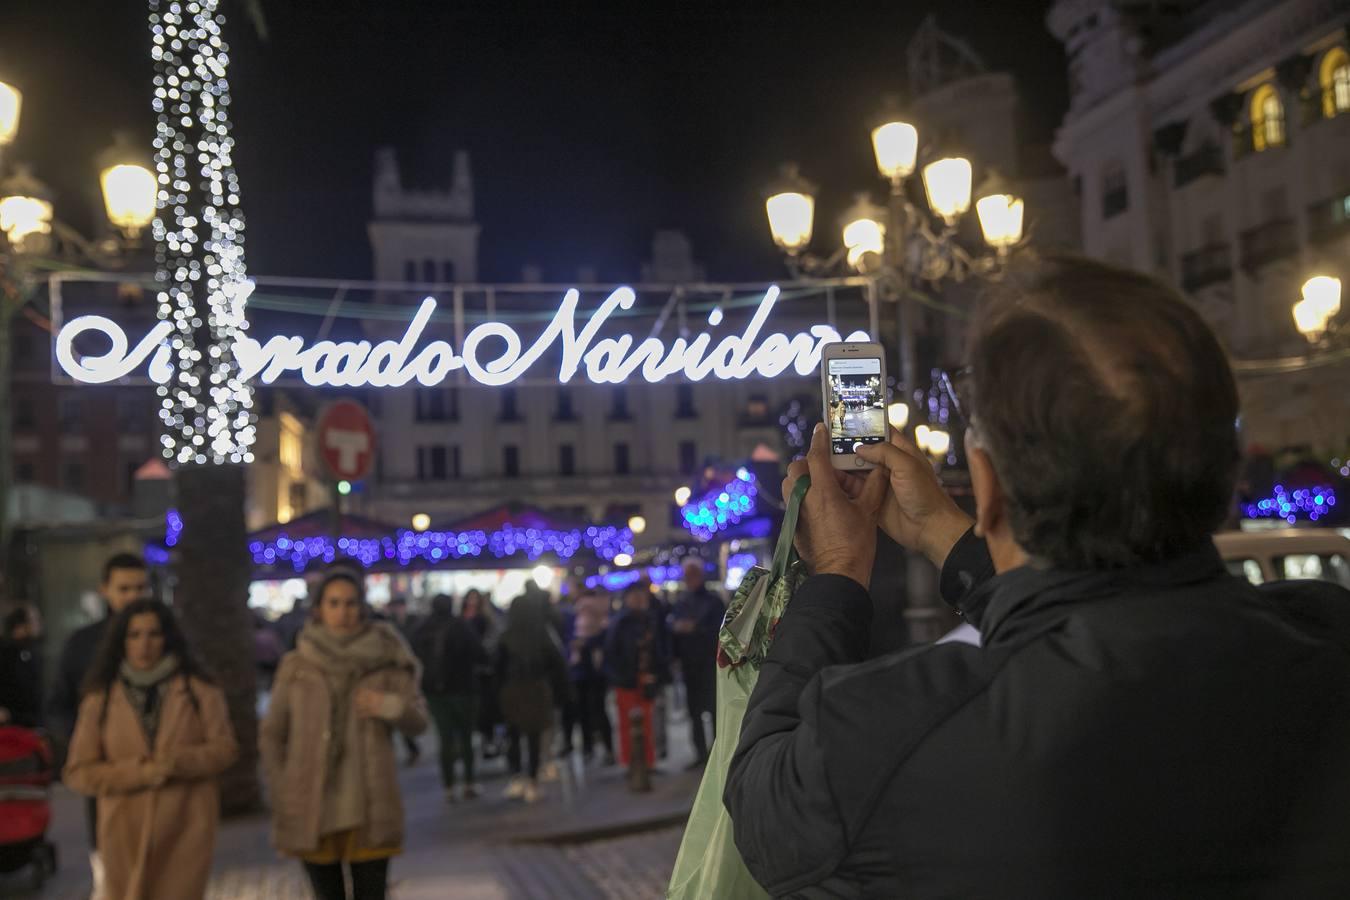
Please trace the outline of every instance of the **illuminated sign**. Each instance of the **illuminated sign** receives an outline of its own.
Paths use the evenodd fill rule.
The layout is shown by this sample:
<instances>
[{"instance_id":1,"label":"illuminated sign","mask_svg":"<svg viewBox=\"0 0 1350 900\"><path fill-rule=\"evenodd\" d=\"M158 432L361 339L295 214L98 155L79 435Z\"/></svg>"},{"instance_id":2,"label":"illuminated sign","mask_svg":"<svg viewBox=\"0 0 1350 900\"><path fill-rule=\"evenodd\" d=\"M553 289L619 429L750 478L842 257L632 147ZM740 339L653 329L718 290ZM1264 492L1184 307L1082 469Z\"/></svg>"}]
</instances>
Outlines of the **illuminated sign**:
<instances>
[{"instance_id":1,"label":"illuminated sign","mask_svg":"<svg viewBox=\"0 0 1350 900\"><path fill-rule=\"evenodd\" d=\"M440 384L450 373L463 369L473 380L486 385L504 385L519 379L555 344L562 350L557 379L566 384L580 371L593 383L618 384L637 374L653 384L675 375L699 382L710 375L720 379L741 379L754 375L774 378L790 368L803 377L816 369L824 346L842 339L832 326L821 324L795 335L761 332L780 294L777 285L769 288L742 333L724 336L716 343L708 332L667 342L653 336L638 341L630 334L598 338L600 329L615 311L631 309L637 298L632 288L618 287L577 330L578 290L568 290L551 321L527 349L515 329L502 322L481 323L467 334L459 351L441 339L418 344L438 304L432 297L424 299L402 337L373 344L368 341L320 341L309 346L303 337L280 335L261 342L243 335L236 339L233 350L244 380L269 384L288 373L296 373L309 385L344 387L400 387L414 380L425 387ZM55 352L60 368L77 381L100 384L127 377L144 364L152 381L163 384L170 379L175 353L172 323L160 322L133 347L122 329L107 317L88 315L71 320L57 335ZM87 333L102 334L110 344L105 354L76 357L74 340ZM849 334L848 341L869 341L865 331ZM714 326L721 321L720 308L709 318Z\"/></svg>"}]
</instances>

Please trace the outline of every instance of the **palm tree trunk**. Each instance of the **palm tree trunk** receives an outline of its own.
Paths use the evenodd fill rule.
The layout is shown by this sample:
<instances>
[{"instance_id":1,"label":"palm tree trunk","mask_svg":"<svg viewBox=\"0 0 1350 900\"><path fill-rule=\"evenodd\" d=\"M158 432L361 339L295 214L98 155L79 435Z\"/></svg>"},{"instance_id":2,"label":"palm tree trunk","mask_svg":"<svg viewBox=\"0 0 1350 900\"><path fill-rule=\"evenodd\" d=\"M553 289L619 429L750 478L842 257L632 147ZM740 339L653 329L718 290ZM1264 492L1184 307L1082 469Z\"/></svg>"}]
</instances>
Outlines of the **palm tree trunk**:
<instances>
[{"instance_id":1,"label":"palm tree trunk","mask_svg":"<svg viewBox=\"0 0 1350 900\"><path fill-rule=\"evenodd\" d=\"M190 643L225 692L240 753L239 761L221 777L222 810L229 815L261 808L261 791L258 777L256 689L252 618L247 605L251 567L247 550L244 512L245 474L241 465L191 465L177 470L178 508L184 522L179 544L178 579L174 602Z\"/></svg>"}]
</instances>

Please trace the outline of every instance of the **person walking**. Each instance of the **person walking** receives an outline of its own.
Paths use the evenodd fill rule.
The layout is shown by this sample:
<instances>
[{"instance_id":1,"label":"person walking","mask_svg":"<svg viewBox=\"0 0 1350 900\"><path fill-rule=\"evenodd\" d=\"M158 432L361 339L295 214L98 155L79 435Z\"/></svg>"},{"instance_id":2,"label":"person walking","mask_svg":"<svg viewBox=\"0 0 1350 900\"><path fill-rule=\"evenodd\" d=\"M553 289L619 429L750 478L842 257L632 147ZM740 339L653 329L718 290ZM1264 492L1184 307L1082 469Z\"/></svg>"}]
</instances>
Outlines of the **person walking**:
<instances>
[{"instance_id":1,"label":"person walking","mask_svg":"<svg viewBox=\"0 0 1350 900\"><path fill-rule=\"evenodd\" d=\"M202 671L170 609L158 600L142 599L130 603L108 624L107 633L88 674L63 775L66 785L78 793L99 798L97 830L103 869L103 894L109 900L183 900L204 897L212 861L219 810L218 777L239 755L223 692Z\"/></svg>"},{"instance_id":2,"label":"person walking","mask_svg":"<svg viewBox=\"0 0 1350 900\"><path fill-rule=\"evenodd\" d=\"M564 715L565 746L570 746L575 728L580 728L583 757L587 762L592 759L597 735L605 751L604 765L613 765L615 761L612 728L606 708L607 681L604 671L604 641L609 611L607 600L600 592L588 589L582 592L575 602L573 635L569 648L569 674L573 689L572 716Z\"/></svg>"},{"instance_id":3,"label":"person walking","mask_svg":"<svg viewBox=\"0 0 1350 900\"><path fill-rule=\"evenodd\" d=\"M464 776L463 799L470 800L479 797L479 789L474 778L475 757L472 736L477 723L478 685L481 671L489 664L489 658L476 632L467 621L455 615L452 598L444 594L433 597L430 614L413 633L413 647L422 665L422 688L438 735L440 769L447 802L455 801L455 761L461 761Z\"/></svg>"},{"instance_id":4,"label":"person walking","mask_svg":"<svg viewBox=\"0 0 1350 900\"><path fill-rule=\"evenodd\" d=\"M111 618L134 602L147 596L150 592L148 567L141 557L128 553L118 553L109 558L103 566L98 591L104 605L103 616L70 634L60 652L47 704L45 724L60 752L71 739L81 702L82 686L107 630ZM94 897L102 896L103 872L97 844L97 797L89 796L86 806L86 818L90 848L90 863Z\"/></svg>"},{"instance_id":5,"label":"person walking","mask_svg":"<svg viewBox=\"0 0 1350 900\"><path fill-rule=\"evenodd\" d=\"M635 710L640 714L647 769L655 768L656 750L654 735L654 701L663 686L669 682L669 659L668 640L660 614L654 611L650 585L639 581L623 591L623 610L610 626L604 642L604 670L615 691L618 715L619 743L619 762L626 766L632 764L632 715Z\"/></svg>"},{"instance_id":6,"label":"person walking","mask_svg":"<svg viewBox=\"0 0 1350 900\"><path fill-rule=\"evenodd\" d=\"M555 708L565 700L569 692L566 664L560 641L553 627L548 596L537 589L528 589L513 601L507 615L507 625L498 644L495 667L500 685L500 703L508 728L508 765L512 777L505 791L506 797L532 803L539 798L538 782L543 735L553 724Z\"/></svg>"},{"instance_id":7,"label":"person walking","mask_svg":"<svg viewBox=\"0 0 1350 900\"><path fill-rule=\"evenodd\" d=\"M673 649L683 677L693 745L696 756L689 769L705 766L709 753L709 740L705 733L703 715L707 714L709 731L715 739L716 701L716 682L718 638L726 610L722 598L708 588L702 559L688 557L682 566L686 590L676 602L670 617Z\"/></svg>"},{"instance_id":8,"label":"person walking","mask_svg":"<svg viewBox=\"0 0 1350 900\"><path fill-rule=\"evenodd\" d=\"M274 842L280 853L300 859L319 900L345 900L344 877L351 878L354 900L384 900L390 859L401 852L405 822L392 737L395 730L416 735L427 725L416 659L395 629L387 623L372 621L359 577L345 571L333 571L319 583L312 618L297 637L297 649L283 657L274 682L270 705L260 728L260 753L272 796Z\"/></svg>"},{"instance_id":9,"label":"person walking","mask_svg":"<svg viewBox=\"0 0 1350 900\"><path fill-rule=\"evenodd\" d=\"M499 728L502 722L495 669L491 664L480 675L478 686L478 719L476 725L479 732L483 757L487 759L501 756L502 750ZM499 615L483 593L476 589L470 589L463 597L460 615L474 630L488 655L490 660L495 660L497 646L500 638Z\"/></svg>"},{"instance_id":10,"label":"person walking","mask_svg":"<svg viewBox=\"0 0 1350 900\"><path fill-rule=\"evenodd\" d=\"M36 610L28 606L20 606L6 614L3 621L3 635L0 639L0 725L12 725L32 729L42 726L42 698L43 662L40 618Z\"/></svg>"}]
</instances>

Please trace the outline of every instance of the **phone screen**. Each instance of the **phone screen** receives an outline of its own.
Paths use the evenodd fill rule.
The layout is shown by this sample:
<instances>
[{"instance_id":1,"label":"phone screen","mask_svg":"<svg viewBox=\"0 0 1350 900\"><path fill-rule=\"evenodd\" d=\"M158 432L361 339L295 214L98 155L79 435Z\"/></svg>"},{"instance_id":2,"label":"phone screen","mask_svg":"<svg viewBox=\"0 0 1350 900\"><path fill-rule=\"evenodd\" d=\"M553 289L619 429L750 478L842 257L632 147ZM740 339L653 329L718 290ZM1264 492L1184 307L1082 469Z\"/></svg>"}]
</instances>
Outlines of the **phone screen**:
<instances>
[{"instance_id":1,"label":"phone screen","mask_svg":"<svg viewBox=\"0 0 1350 900\"><path fill-rule=\"evenodd\" d=\"M881 360L876 357L865 358L832 358L827 361L827 375L826 420L830 430L833 454L852 454L859 444L882 443L886 437L885 393L881 373Z\"/></svg>"}]
</instances>

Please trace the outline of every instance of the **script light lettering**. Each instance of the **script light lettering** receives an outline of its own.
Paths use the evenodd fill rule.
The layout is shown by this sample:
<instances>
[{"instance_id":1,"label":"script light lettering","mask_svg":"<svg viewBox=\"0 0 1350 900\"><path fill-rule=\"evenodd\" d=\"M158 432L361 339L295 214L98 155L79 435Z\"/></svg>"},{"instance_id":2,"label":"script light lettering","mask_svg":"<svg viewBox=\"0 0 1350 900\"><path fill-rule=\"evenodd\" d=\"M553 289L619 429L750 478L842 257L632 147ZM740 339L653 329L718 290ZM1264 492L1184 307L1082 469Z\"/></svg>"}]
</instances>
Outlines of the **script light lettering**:
<instances>
[{"instance_id":1,"label":"script light lettering","mask_svg":"<svg viewBox=\"0 0 1350 900\"><path fill-rule=\"evenodd\" d=\"M401 387L413 381L430 388L461 367L476 382L492 386L509 384L525 375L553 345L561 349L557 380L567 384L579 371L596 384L621 384L636 374L652 384L679 374L694 382L710 376L724 380L777 376L791 368L804 377L817 368L824 345L842 340L835 328L821 323L792 336L777 332L760 335L780 294L778 286L769 287L743 332L717 339L706 331L668 343L654 336L639 341L631 333L597 339L600 329L616 311L632 309L637 295L628 286L615 289L577 331L578 290L569 290L546 327L527 349L516 329L503 322L483 322L468 332L459 351L443 340L419 343L438 305L433 297L423 299L401 339L377 342L321 340L309 346L301 336L278 335L261 342L244 334L237 338L233 350L244 380L271 384L290 372L314 387ZM176 355L170 322L159 322L133 347L121 326L106 317L86 314L64 325L55 341L55 359L66 374L79 382L99 384L126 378L145 363L150 380L163 385L170 380ZM74 342L87 332L103 335L109 346L101 355L76 356ZM723 320L718 307L708 319L713 328ZM864 331L850 333L848 341L870 340Z\"/></svg>"}]
</instances>

